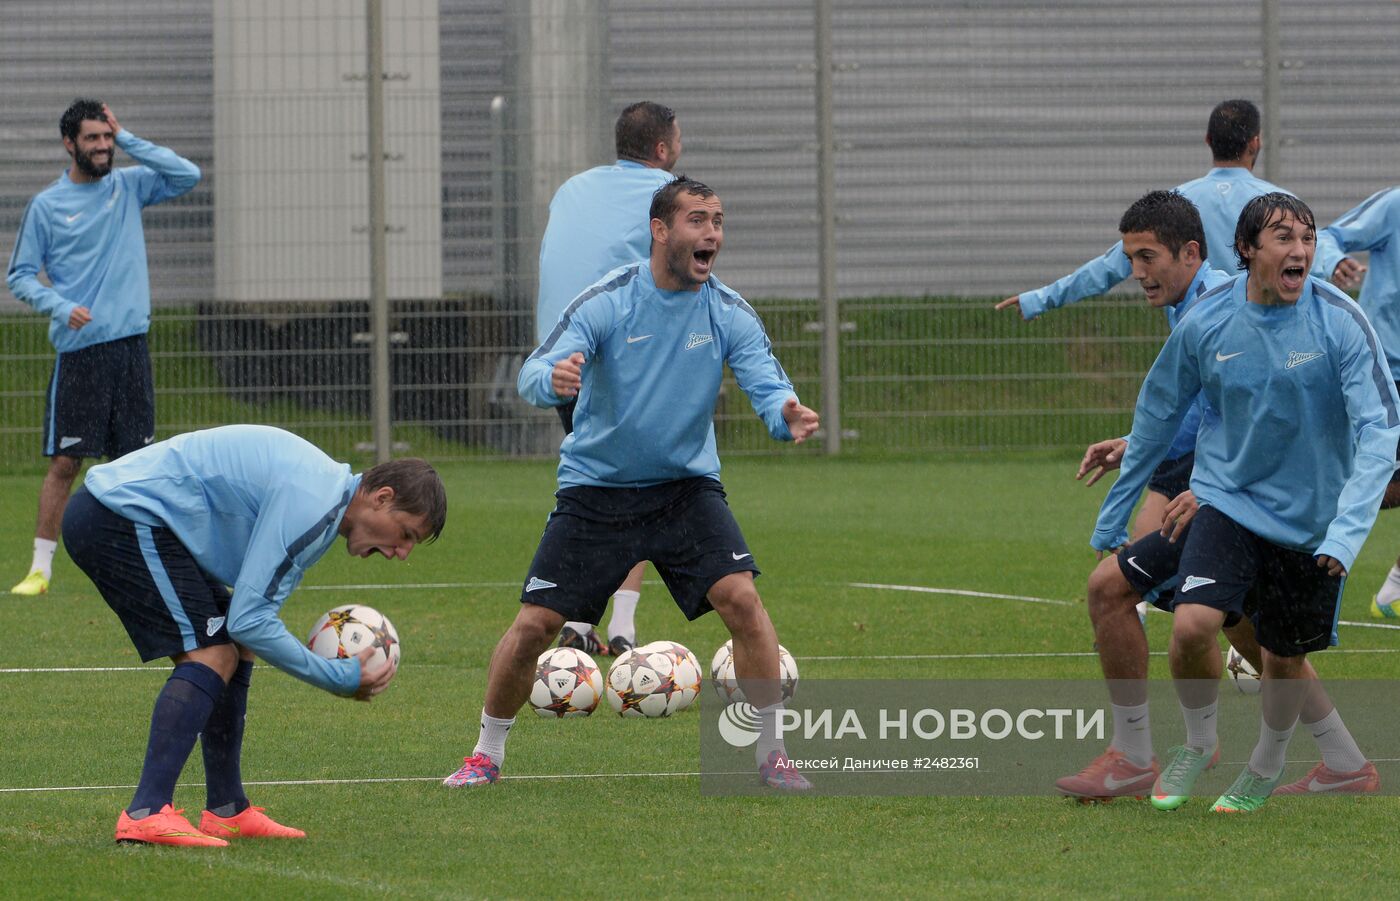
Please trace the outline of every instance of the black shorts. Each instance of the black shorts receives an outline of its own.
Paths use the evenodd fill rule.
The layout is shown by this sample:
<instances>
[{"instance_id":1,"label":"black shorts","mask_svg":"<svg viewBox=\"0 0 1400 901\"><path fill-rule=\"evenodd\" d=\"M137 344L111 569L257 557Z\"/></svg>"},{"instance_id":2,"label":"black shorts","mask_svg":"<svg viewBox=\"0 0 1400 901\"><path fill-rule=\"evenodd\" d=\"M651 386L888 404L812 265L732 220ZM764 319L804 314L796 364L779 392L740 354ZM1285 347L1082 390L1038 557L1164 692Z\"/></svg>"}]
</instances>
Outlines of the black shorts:
<instances>
[{"instance_id":1,"label":"black shorts","mask_svg":"<svg viewBox=\"0 0 1400 901\"><path fill-rule=\"evenodd\" d=\"M1189 489L1190 481L1194 463L1194 451L1174 459L1165 460L1156 467L1149 479L1147 489L1171 499Z\"/></svg>"},{"instance_id":2,"label":"black shorts","mask_svg":"<svg viewBox=\"0 0 1400 901\"><path fill-rule=\"evenodd\" d=\"M56 355L47 395L42 442L44 456L103 457L116 458L149 444L155 437L155 403L151 364L145 335L136 335Z\"/></svg>"},{"instance_id":3,"label":"black shorts","mask_svg":"<svg viewBox=\"0 0 1400 901\"><path fill-rule=\"evenodd\" d=\"M1174 543L1155 530L1122 549L1116 557L1121 573L1142 600L1168 613L1173 612L1177 589L1182 581L1179 572L1181 556L1191 528L1189 524ZM1255 608L1252 594L1246 597L1242 613L1227 613L1224 625L1227 629L1237 624L1243 616L1252 616Z\"/></svg>"},{"instance_id":4,"label":"black shorts","mask_svg":"<svg viewBox=\"0 0 1400 901\"><path fill-rule=\"evenodd\" d=\"M1180 583L1176 588L1175 605L1198 603L1226 612L1228 623L1230 614L1251 616L1259 645L1279 656L1295 656L1324 649L1335 642L1335 631L1345 579L1328 575L1311 553L1284 548L1257 536L1213 507L1202 507L1192 521L1179 564Z\"/></svg>"},{"instance_id":5,"label":"black shorts","mask_svg":"<svg viewBox=\"0 0 1400 901\"><path fill-rule=\"evenodd\" d=\"M72 496L65 510L62 529L64 545L70 557L88 576L120 620L144 662L204 647L231 643L226 623L231 597L228 588L204 573L171 530L134 523L102 505L83 487Z\"/></svg>"},{"instance_id":6,"label":"black shorts","mask_svg":"<svg viewBox=\"0 0 1400 901\"><path fill-rule=\"evenodd\" d=\"M574 398L567 403L555 408L560 419L566 436L573 432L573 416L578 399Z\"/></svg>"},{"instance_id":7,"label":"black shorts","mask_svg":"<svg viewBox=\"0 0 1400 901\"><path fill-rule=\"evenodd\" d=\"M725 575L737 572L759 572L718 481L701 476L643 488L568 487L556 492L557 504L548 521L522 589L521 601L554 610L569 620L597 624L611 596L637 562L650 561L661 576L680 610L692 621L712 609L707 597L708 590Z\"/></svg>"}]
</instances>

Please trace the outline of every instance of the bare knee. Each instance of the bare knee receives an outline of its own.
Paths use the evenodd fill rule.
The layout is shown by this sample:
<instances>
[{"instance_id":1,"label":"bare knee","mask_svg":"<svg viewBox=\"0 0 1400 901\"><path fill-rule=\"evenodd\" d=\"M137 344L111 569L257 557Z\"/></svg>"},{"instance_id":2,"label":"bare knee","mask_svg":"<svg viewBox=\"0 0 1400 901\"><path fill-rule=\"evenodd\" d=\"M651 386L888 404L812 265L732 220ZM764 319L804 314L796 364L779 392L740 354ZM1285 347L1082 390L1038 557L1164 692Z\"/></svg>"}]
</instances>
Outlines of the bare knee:
<instances>
[{"instance_id":1,"label":"bare knee","mask_svg":"<svg viewBox=\"0 0 1400 901\"><path fill-rule=\"evenodd\" d=\"M532 660L545 650L558 634L565 620L562 615L548 608L532 604L523 604L516 618L507 633L507 637L514 642L516 655L523 657L529 655Z\"/></svg>"},{"instance_id":2,"label":"bare knee","mask_svg":"<svg viewBox=\"0 0 1400 901\"><path fill-rule=\"evenodd\" d=\"M50 460L49 475L54 478L64 483L70 484L75 480L82 468L83 460L75 457L60 455L55 455Z\"/></svg>"},{"instance_id":3,"label":"bare knee","mask_svg":"<svg viewBox=\"0 0 1400 901\"><path fill-rule=\"evenodd\" d=\"M1097 622L1102 618L1135 606L1140 599L1122 573L1116 557L1106 557L1098 565L1090 576L1087 589L1087 602L1091 621Z\"/></svg>"},{"instance_id":4,"label":"bare knee","mask_svg":"<svg viewBox=\"0 0 1400 901\"><path fill-rule=\"evenodd\" d=\"M1180 650L1195 654L1209 650L1218 652L1217 636L1223 624L1224 615L1221 611L1198 604L1182 604L1175 607L1172 642Z\"/></svg>"},{"instance_id":5,"label":"bare knee","mask_svg":"<svg viewBox=\"0 0 1400 901\"><path fill-rule=\"evenodd\" d=\"M767 617L751 573L743 572L728 575L719 580L707 593L707 600L732 632Z\"/></svg>"}]
</instances>

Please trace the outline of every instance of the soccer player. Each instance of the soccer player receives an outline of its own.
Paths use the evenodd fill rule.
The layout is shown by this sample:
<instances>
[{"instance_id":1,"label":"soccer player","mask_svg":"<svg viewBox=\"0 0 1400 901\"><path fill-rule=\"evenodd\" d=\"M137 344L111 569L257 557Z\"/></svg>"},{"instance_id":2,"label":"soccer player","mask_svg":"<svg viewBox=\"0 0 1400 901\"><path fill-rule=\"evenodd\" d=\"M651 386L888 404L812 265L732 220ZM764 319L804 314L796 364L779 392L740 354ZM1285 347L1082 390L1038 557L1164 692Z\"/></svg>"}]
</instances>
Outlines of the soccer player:
<instances>
[{"instance_id":1,"label":"soccer player","mask_svg":"<svg viewBox=\"0 0 1400 901\"><path fill-rule=\"evenodd\" d=\"M404 459L381 464L358 476L294 434L266 426L236 425L179 435L93 468L68 505L63 522L64 546L120 619L143 661L169 656L175 667L155 701L144 765L132 802L118 815L116 841L191 846L223 846L228 838L299 838L305 833L279 824L248 802L239 767L254 655L296 677L335 694L367 701L387 687L397 668L391 663L364 669L375 648L368 648L355 659L329 660L315 655L288 631L276 614L306 572L342 535L352 556L406 559L416 545L439 536L446 516L446 494L437 473L422 460ZM172 806L175 785L197 737L202 743L208 801L197 830Z\"/></svg>"},{"instance_id":2,"label":"soccer player","mask_svg":"<svg viewBox=\"0 0 1400 901\"><path fill-rule=\"evenodd\" d=\"M1225 624L1250 614L1262 653L1262 716L1259 742L1243 772L1212 807L1220 813L1258 810L1281 780L1285 753L1309 686L1306 655L1332 643L1344 577L1371 527L1393 467L1400 424L1397 393L1374 332L1359 308L1334 286L1308 276L1314 258L1315 220L1307 205L1291 195L1271 192L1246 204L1235 232L1242 274L1203 299L1172 333L1142 386L1120 476L1103 503L1091 544L1101 552L1121 548L1132 504L1155 465L1163 459L1180 422L1199 393L1205 402L1191 486L1199 506L1182 549L1174 607L1171 667L1186 724L1187 740L1163 768L1153 788L1153 806L1171 810L1183 804L1218 749L1215 714L1221 663L1217 635Z\"/></svg>"},{"instance_id":3,"label":"soccer player","mask_svg":"<svg viewBox=\"0 0 1400 901\"><path fill-rule=\"evenodd\" d=\"M1331 275L1333 281L1344 287L1353 287L1365 273L1358 301L1375 329L1384 347L1392 375L1400 374L1400 188L1392 187L1376 193L1321 231L1318 236L1316 269ZM1373 600L1372 615L1380 617L1400 617L1400 560L1396 561ZM1387 490L1382 509L1400 506L1400 471L1396 472ZM1369 270L1343 254L1369 251Z\"/></svg>"},{"instance_id":4,"label":"soccer player","mask_svg":"<svg viewBox=\"0 0 1400 901\"><path fill-rule=\"evenodd\" d=\"M1240 212L1249 200L1264 193L1284 191L1276 186L1251 174L1261 149L1261 118L1258 108L1249 100L1226 100L1216 106L1209 116L1205 142L1212 152L1213 166L1204 176L1175 188L1196 206L1202 218L1206 238L1205 259L1212 267L1224 270L1234 268L1234 231ZM1009 297L995 304L996 310L1019 310L1024 320L1031 320L1045 312L1104 292L1130 276L1131 266L1119 242L1101 256L1081 266L1072 273L1042 288Z\"/></svg>"},{"instance_id":5,"label":"soccer player","mask_svg":"<svg viewBox=\"0 0 1400 901\"><path fill-rule=\"evenodd\" d=\"M1203 224L1196 206L1179 191L1152 191L1133 203L1119 220L1122 253L1129 262L1132 276L1142 287L1149 305L1164 310L1170 329L1175 327L1202 295L1231 278L1227 273L1214 269L1201 254L1205 243ZM1201 410L1199 404L1193 404L1178 430L1164 460L1148 480L1146 497L1134 524L1134 539L1160 530L1168 503L1188 489ZM1119 464L1128 440L1117 438L1095 443L1087 449L1076 476L1090 486Z\"/></svg>"},{"instance_id":6,"label":"soccer player","mask_svg":"<svg viewBox=\"0 0 1400 901\"><path fill-rule=\"evenodd\" d=\"M41 451L51 461L40 492L32 561L27 576L10 590L12 594L34 596L48 591L64 508L85 457L119 457L154 440L154 390L146 337L150 316L150 295L141 209L190 192L202 173L192 162L123 130L107 104L79 98L64 112L59 123L63 145L73 162L66 172L32 199L23 216L8 268L7 284L16 298L51 318L49 337L57 353L48 390ZM114 148L121 148L140 165L113 169ZM43 269L52 287L38 280Z\"/></svg>"},{"instance_id":7,"label":"soccer player","mask_svg":"<svg viewBox=\"0 0 1400 901\"><path fill-rule=\"evenodd\" d=\"M655 191L668 182L682 151L680 126L671 108L646 101L632 104L622 111L615 124L616 163L583 171L566 180L553 197L539 258L540 283L537 304L537 345L544 343L556 326L567 305L585 289L616 267L649 258L651 236L648 214ZM605 645L590 622L568 621L561 632L559 646L581 649L590 654L619 655L636 645L635 610L639 601L646 561L638 562L614 593ZM572 431L575 404L572 400L556 408L566 435Z\"/></svg>"},{"instance_id":8,"label":"soccer player","mask_svg":"<svg viewBox=\"0 0 1400 901\"><path fill-rule=\"evenodd\" d=\"M756 757L763 782L779 789L806 789L809 783L789 765L776 726L781 704L777 634L754 586L755 560L724 498L712 419L726 362L774 439L801 442L817 431L819 414L800 403L753 308L712 274L723 240L723 210L719 197L708 187L681 175L657 192L650 207L650 259L616 269L571 302L556 327L520 370L518 390L532 404L544 407L575 401L574 430L562 443L557 501L524 582L518 615L492 654L479 737L472 756L444 782L449 786L481 786L497 781L514 715L527 700L538 657L568 619L593 621L622 576L639 560L652 560L688 620L715 609L733 638L736 675L762 722Z\"/></svg>"}]
</instances>

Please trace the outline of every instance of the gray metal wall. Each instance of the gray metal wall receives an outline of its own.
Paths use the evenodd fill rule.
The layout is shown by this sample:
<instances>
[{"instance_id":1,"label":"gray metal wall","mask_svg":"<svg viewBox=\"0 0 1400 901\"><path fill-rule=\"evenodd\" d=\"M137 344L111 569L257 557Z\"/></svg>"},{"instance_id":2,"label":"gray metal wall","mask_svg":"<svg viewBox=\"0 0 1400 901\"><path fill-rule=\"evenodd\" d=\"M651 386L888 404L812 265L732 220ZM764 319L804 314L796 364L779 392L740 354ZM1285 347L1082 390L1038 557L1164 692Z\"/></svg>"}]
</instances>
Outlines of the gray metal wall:
<instances>
[{"instance_id":1,"label":"gray metal wall","mask_svg":"<svg viewBox=\"0 0 1400 901\"><path fill-rule=\"evenodd\" d=\"M839 289L843 296L998 295L1041 284L1108 245L1120 209L1148 188L1173 185L1201 174L1210 162L1201 140L1208 108L1227 96L1261 97L1260 3L1189 0L1159 5L1105 0L958 2L836 0L835 31ZM662 0L611 0L611 55L613 107L648 96L678 109L687 146L681 168L719 189L730 211L721 277L751 297L812 297L817 286L812 12L810 0L714 0L695 15ZM77 94L100 94L142 136L170 145L205 168L206 179L193 194L147 213L153 288L159 304L207 300L212 292L212 213L219 176L212 139L212 33L208 5L198 0L7 0L0 22L0 78L5 86L0 117L0 254L8 254L22 207L66 162L55 128L59 111ZM1390 0L1282 1L1281 182L1309 200L1325 221L1397 178L1395 123L1400 117L1400 5ZM491 97L512 91L505 81L504 0L443 0L441 8L444 276L448 292L484 292L495 287L488 110Z\"/></svg>"}]
</instances>

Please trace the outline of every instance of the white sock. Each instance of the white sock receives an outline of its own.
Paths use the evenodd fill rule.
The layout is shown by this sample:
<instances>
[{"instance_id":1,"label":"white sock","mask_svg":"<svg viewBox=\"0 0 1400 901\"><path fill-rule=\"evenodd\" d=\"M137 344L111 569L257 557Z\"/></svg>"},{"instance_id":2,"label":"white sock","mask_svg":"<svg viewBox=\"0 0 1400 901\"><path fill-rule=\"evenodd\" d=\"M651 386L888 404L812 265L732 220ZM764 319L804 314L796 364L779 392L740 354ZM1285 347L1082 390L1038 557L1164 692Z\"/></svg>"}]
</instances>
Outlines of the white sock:
<instances>
[{"instance_id":1,"label":"white sock","mask_svg":"<svg viewBox=\"0 0 1400 901\"><path fill-rule=\"evenodd\" d=\"M1339 773L1351 773L1360 770L1366 763L1366 759L1335 708L1326 717L1314 723L1303 724L1312 734L1328 768Z\"/></svg>"},{"instance_id":2,"label":"white sock","mask_svg":"<svg viewBox=\"0 0 1400 901\"><path fill-rule=\"evenodd\" d=\"M774 751L785 752L784 744L778 730L778 719L780 711L784 710L784 704L781 700L767 707L756 709L759 719L759 735L755 748L756 762L760 765L766 763L770 754Z\"/></svg>"},{"instance_id":3,"label":"white sock","mask_svg":"<svg viewBox=\"0 0 1400 901\"><path fill-rule=\"evenodd\" d=\"M563 627L572 629L581 635L587 635L595 627L589 623L573 621L567 621Z\"/></svg>"},{"instance_id":4,"label":"white sock","mask_svg":"<svg viewBox=\"0 0 1400 901\"><path fill-rule=\"evenodd\" d=\"M1380 604L1389 605L1400 599L1400 564L1391 568L1377 595L1376 601Z\"/></svg>"},{"instance_id":5,"label":"white sock","mask_svg":"<svg viewBox=\"0 0 1400 901\"><path fill-rule=\"evenodd\" d=\"M607 635L609 641L620 635L625 637L630 641L635 642L636 638L634 615L640 596L640 592L620 589L615 592L612 598L612 614L607 627Z\"/></svg>"},{"instance_id":6,"label":"white sock","mask_svg":"<svg viewBox=\"0 0 1400 901\"><path fill-rule=\"evenodd\" d=\"M1297 720L1285 730L1281 731L1272 729L1261 716L1260 738L1250 758L1249 767L1255 774L1268 778L1277 777L1283 770L1288 743L1297 724Z\"/></svg>"},{"instance_id":7,"label":"white sock","mask_svg":"<svg viewBox=\"0 0 1400 901\"><path fill-rule=\"evenodd\" d=\"M52 579L52 563L58 546L56 541L49 540L35 537L34 542L33 561L29 572L37 570L41 572L45 579Z\"/></svg>"},{"instance_id":8,"label":"white sock","mask_svg":"<svg viewBox=\"0 0 1400 901\"><path fill-rule=\"evenodd\" d=\"M486 754L498 767L503 763L505 752L505 744L512 726L515 721L514 717L506 719L491 717L483 710L481 717L480 732L473 754Z\"/></svg>"},{"instance_id":9,"label":"white sock","mask_svg":"<svg viewBox=\"0 0 1400 901\"><path fill-rule=\"evenodd\" d=\"M1218 744L1217 729L1217 704L1214 702L1202 708L1188 708L1182 705L1187 734L1185 743L1187 747L1212 753Z\"/></svg>"},{"instance_id":10,"label":"white sock","mask_svg":"<svg viewBox=\"0 0 1400 901\"><path fill-rule=\"evenodd\" d=\"M1112 705L1113 723L1113 736L1111 747L1125 755L1131 762L1140 767L1148 767L1153 759L1149 717L1148 716L1149 704L1145 702L1141 705L1129 706Z\"/></svg>"}]
</instances>

